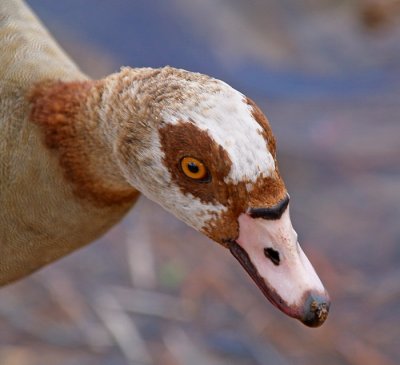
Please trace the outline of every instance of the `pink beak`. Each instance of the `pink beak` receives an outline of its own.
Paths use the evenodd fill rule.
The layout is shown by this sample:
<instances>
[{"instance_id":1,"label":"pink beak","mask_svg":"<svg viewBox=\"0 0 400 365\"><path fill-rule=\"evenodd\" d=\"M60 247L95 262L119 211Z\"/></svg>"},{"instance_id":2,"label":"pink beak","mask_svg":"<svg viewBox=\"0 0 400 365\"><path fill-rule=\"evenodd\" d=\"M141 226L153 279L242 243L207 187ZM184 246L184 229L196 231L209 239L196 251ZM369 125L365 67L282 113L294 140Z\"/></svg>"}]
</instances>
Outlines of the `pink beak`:
<instances>
[{"instance_id":1,"label":"pink beak","mask_svg":"<svg viewBox=\"0 0 400 365\"><path fill-rule=\"evenodd\" d=\"M312 327L317 327L323 324L327 317L329 311L330 299L314 269L302 250L297 240L297 235L292 226L289 214L289 200L287 197L275 207L250 209L249 212L239 216L239 236L236 240L229 243L229 248L231 252L253 279L264 294L275 306L288 315L298 319L306 325Z\"/></svg>"}]
</instances>

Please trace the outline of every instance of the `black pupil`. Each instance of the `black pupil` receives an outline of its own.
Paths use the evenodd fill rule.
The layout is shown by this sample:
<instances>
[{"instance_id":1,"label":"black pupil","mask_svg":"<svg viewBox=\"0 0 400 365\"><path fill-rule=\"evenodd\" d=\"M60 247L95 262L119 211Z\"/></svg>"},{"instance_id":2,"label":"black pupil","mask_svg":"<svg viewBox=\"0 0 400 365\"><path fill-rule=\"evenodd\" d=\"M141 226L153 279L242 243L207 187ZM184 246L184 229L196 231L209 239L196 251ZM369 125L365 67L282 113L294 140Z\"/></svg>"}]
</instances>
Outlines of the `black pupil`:
<instances>
[{"instance_id":1,"label":"black pupil","mask_svg":"<svg viewBox=\"0 0 400 365\"><path fill-rule=\"evenodd\" d=\"M190 172L194 173L194 174L199 172L199 168L197 164L193 162L189 162L187 166Z\"/></svg>"}]
</instances>

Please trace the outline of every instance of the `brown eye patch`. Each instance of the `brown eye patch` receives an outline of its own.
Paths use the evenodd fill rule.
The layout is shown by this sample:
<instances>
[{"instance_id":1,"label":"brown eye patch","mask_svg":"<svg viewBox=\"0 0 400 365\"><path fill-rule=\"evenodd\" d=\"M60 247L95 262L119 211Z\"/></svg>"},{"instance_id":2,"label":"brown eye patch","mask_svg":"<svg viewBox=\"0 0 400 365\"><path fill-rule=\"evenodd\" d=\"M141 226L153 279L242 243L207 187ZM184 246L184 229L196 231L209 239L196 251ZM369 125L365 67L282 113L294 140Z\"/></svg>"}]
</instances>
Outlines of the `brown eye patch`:
<instances>
[{"instance_id":1,"label":"brown eye patch","mask_svg":"<svg viewBox=\"0 0 400 365\"><path fill-rule=\"evenodd\" d=\"M171 174L173 180L180 188L184 194L190 193L197 197L204 203L222 203L226 202L227 196L227 187L223 179L228 175L232 163L226 151L213 140L206 131L200 129L191 122L180 122L174 125L168 124L163 126L159 131L161 144L164 155L164 162ZM188 179L188 171L185 172L181 164L184 158L193 156L205 166L210 176L208 184L200 184L194 179Z\"/></svg>"}]
</instances>

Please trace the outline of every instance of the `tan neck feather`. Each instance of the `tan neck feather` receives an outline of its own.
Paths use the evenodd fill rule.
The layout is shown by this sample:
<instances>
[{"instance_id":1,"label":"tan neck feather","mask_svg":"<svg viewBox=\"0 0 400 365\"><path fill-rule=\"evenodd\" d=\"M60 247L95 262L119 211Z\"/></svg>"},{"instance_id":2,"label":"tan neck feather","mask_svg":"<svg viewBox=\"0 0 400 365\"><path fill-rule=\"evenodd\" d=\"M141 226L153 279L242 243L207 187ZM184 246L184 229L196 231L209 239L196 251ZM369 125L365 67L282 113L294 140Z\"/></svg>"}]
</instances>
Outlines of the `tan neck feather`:
<instances>
[{"instance_id":1,"label":"tan neck feather","mask_svg":"<svg viewBox=\"0 0 400 365\"><path fill-rule=\"evenodd\" d=\"M0 0L0 89L3 84L11 84L21 88L25 88L33 82L37 82L46 78L56 79L71 80L83 79L84 76L47 31L40 21L23 1L19 0Z\"/></svg>"}]
</instances>

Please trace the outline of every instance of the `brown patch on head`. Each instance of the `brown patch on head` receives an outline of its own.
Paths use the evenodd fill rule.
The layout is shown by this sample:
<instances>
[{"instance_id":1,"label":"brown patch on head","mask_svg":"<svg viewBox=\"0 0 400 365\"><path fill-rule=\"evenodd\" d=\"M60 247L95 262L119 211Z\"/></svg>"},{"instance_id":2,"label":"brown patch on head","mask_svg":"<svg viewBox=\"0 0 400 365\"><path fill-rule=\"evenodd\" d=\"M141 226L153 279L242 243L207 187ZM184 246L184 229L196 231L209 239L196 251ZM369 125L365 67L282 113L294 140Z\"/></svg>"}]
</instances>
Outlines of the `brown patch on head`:
<instances>
[{"instance_id":1,"label":"brown patch on head","mask_svg":"<svg viewBox=\"0 0 400 365\"><path fill-rule=\"evenodd\" d=\"M275 171L274 176L270 177L262 177L257 180L253 185L249 198L249 205L253 208L271 207L274 206L286 196L287 192L285 185L279 173Z\"/></svg>"},{"instance_id":2,"label":"brown patch on head","mask_svg":"<svg viewBox=\"0 0 400 365\"><path fill-rule=\"evenodd\" d=\"M262 130L262 134L267 143L269 151L276 161L276 141L271 128L269 121L261 110L255 103L254 101L249 98L246 98L246 102L252 109L252 114L257 123L261 126Z\"/></svg>"},{"instance_id":3,"label":"brown patch on head","mask_svg":"<svg viewBox=\"0 0 400 365\"><path fill-rule=\"evenodd\" d=\"M219 217L210 221L204 229L204 233L214 240L222 244L229 239L235 239L238 235L238 218L240 214L246 212L249 207L270 207L275 205L286 196L286 189L278 172L274 171L273 176L269 177L260 176L255 182L244 180L238 183L227 183L223 180L229 175L232 162L223 147L217 144L207 132L198 128L193 122L182 122L173 125L169 124L162 126L159 131L161 144L164 155L164 162L170 172L173 182L179 187L183 194L191 194L204 203L220 204L228 208ZM208 169L212 179L208 182L200 182L189 178L182 171L180 165L181 159L187 156L193 157L203 162Z\"/></svg>"},{"instance_id":4,"label":"brown patch on head","mask_svg":"<svg viewBox=\"0 0 400 365\"><path fill-rule=\"evenodd\" d=\"M246 182L242 182L228 188L230 194L232 194L230 203L227 210L221 214L221 216L208 222L206 232L207 236L227 247L227 242L237 238L239 234L238 218L240 214L244 213L250 208L273 207L286 196L287 192L283 181L277 172L274 177L260 177L253 183L250 191L248 193L246 186Z\"/></svg>"},{"instance_id":5,"label":"brown patch on head","mask_svg":"<svg viewBox=\"0 0 400 365\"><path fill-rule=\"evenodd\" d=\"M45 145L58 153L60 165L64 172L64 179L72 184L74 194L81 199L89 201L98 206L107 206L134 202L138 195L137 191L128 185L120 175L113 163L111 154L108 146L106 146L99 130L97 116L94 111L94 105L87 106L89 98L99 99L100 91L96 89L96 84L92 81L66 83L62 82L46 82L38 84L28 96L32 106L30 117L31 121L42 127L45 139Z\"/></svg>"},{"instance_id":6,"label":"brown patch on head","mask_svg":"<svg viewBox=\"0 0 400 365\"><path fill-rule=\"evenodd\" d=\"M204 203L220 203L225 204L228 199L226 185L223 180L229 173L232 163L226 151L213 140L206 131L201 130L191 122L181 122L175 125L168 124L162 127L159 131L162 148L164 155L164 162L171 174L173 180L180 188L183 194L191 194L198 198ZM196 181L186 176L183 172L180 166L180 162L183 157L193 157L201 161L207 168L211 174L211 178L210 182L202 182Z\"/></svg>"}]
</instances>

